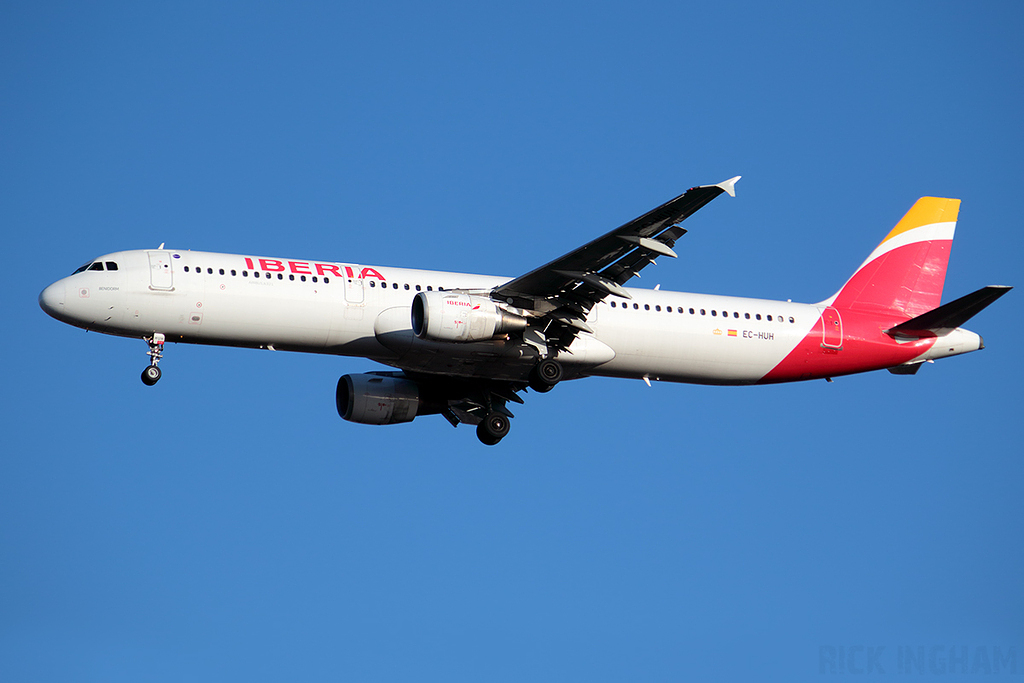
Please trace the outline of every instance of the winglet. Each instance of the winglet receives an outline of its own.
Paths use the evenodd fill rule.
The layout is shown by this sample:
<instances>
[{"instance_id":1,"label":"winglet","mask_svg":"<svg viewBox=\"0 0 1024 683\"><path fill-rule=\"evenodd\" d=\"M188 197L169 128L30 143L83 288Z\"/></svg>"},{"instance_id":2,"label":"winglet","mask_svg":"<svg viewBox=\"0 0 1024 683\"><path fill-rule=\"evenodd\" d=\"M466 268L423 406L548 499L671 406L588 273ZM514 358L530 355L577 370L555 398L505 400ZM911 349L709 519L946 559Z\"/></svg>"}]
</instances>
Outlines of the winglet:
<instances>
[{"instance_id":1,"label":"winglet","mask_svg":"<svg viewBox=\"0 0 1024 683\"><path fill-rule=\"evenodd\" d=\"M735 185L737 181L741 179L742 176L736 176L732 178L716 185L715 186L720 188L730 196L735 198Z\"/></svg>"}]
</instances>

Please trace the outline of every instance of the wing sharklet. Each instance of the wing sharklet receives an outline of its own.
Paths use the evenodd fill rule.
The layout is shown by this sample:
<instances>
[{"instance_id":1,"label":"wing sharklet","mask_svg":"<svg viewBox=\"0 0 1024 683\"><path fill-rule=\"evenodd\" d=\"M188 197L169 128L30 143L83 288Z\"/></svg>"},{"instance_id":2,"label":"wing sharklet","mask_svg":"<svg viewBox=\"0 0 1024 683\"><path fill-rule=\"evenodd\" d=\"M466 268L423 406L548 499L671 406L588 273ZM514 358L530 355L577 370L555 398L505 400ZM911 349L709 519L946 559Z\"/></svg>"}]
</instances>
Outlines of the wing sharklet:
<instances>
[{"instance_id":1,"label":"wing sharklet","mask_svg":"<svg viewBox=\"0 0 1024 683\"><path fill-rule=\"evenodd\" d=\"M715 185L713 186L721 189L731 197L735 197L735 183L740 180L742 176L736 176L732 178Z\"/></svg>"}]
</instances>

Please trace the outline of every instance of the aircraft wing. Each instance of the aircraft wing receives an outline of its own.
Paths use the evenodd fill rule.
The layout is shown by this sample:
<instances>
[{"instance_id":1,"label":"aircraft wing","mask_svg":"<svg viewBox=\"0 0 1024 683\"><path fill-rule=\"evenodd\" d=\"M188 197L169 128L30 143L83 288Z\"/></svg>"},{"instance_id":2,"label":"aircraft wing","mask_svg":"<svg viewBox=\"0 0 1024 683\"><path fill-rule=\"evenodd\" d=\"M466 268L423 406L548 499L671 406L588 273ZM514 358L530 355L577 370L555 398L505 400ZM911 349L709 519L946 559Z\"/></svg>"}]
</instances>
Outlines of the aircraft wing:
<instances>
[{"instance_id":1,"label":"aircraft wing","mask_svg":"<svg viewBox=\"0 0 1024 683\"><path fill-rule=\"evenodd\" d=\"M738 176L718 184L696 187L610 232L524 275L514 279L492 290L491 297L521 308L532 310L554 323L554 330L548 325L548 342L565 348L579 331L590 331L584 320L592 307L609 295L630 298L622 285L661 255L676 257L672 249L675 243L687 231L678 224L724 192L734 197Z\"/></svg>"}]
</instances>

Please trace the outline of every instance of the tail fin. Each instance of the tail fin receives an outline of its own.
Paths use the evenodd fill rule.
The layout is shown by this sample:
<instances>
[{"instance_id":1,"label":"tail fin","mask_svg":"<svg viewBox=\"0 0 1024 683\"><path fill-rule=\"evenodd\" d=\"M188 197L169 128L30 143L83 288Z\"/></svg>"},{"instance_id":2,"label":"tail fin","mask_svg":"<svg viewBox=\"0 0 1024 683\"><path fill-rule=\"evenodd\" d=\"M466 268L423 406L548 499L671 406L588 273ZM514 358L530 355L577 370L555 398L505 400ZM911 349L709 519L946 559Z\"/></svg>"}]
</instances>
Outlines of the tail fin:
<instances>
[{"instance_id":1,"label":"tail fin","mask_svg":"<svg viewBox=\"0 0 1024 683\"><path fill-rule=\"evenodd\" d=\"M939 306L961 200L930 197L921 197L838 292L826 302L836 308L881 312L896 312L909 317L916 317Z\"/></svg>"}]
</instances>

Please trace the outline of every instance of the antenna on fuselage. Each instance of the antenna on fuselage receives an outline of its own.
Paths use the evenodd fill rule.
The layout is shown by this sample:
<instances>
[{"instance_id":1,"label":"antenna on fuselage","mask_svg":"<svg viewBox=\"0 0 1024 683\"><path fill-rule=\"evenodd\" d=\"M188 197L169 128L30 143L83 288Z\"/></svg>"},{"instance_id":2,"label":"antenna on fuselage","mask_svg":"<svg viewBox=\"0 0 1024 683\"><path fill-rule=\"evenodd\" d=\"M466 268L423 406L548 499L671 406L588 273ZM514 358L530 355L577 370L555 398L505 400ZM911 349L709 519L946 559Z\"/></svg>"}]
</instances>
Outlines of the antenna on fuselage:
<instances>
[{"instance_id":1,"label":"antenna on fuselage","mask_svg":"<svg viewBox=\"0 0 1024 683\"><path fill-rule=\"evenodd\" d=\"M165 243L164 244L163 242L159 245L158 250L163 250L164 248Z\"/></svg>"}]
</instances>

